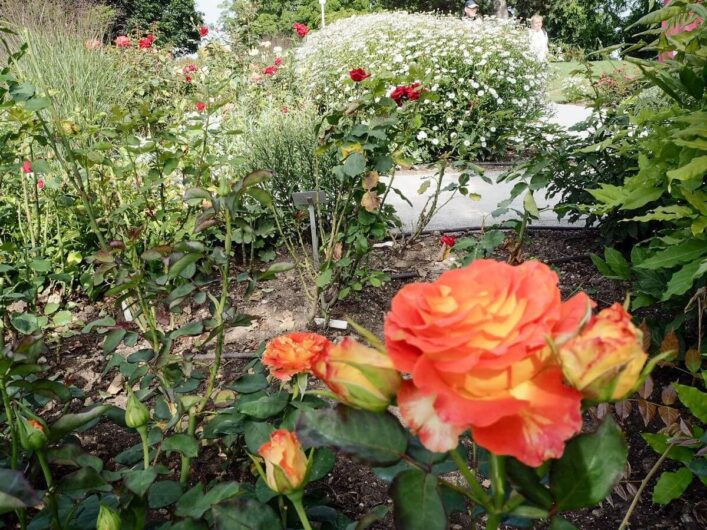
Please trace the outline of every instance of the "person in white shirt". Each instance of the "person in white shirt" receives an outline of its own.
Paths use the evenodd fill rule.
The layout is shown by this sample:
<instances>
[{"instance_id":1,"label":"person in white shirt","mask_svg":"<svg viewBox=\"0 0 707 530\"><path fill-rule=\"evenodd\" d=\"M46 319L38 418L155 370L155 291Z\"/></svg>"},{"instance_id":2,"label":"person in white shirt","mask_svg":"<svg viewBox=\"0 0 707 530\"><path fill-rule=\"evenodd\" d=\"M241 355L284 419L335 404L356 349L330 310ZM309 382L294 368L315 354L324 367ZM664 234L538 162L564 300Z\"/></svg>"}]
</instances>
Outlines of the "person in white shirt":
<instances>
[{"instance_id":1,"label":"person in white shirt","mask_svg":"<svg viewBox=\"0 0 707 530\"><path fill-rule=\"evenodd\" d=\"M549 40L547 34L543 28L543 17L537 14L530 18L529 38L530 48L540 61L544 61L548 59L549 51L548 44Z\"/></svg>"}]
</instances>

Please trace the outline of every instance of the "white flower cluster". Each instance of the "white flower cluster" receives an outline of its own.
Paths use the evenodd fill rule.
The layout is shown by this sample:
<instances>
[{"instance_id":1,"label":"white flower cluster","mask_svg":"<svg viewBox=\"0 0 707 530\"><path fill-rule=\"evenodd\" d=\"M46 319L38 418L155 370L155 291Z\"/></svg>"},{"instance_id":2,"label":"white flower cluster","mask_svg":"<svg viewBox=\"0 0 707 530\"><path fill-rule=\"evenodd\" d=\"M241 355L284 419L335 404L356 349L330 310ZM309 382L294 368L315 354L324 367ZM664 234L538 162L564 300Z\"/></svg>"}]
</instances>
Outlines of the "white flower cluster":
<instances>
[{"instance_id":1,"label":"white flower cluster","mask_svg":"<svg viewBox=\"0 0 707 530\"><path fill-rule=\"evenodd\" d=\"M483 149L492 150L494 141L499 135L512 136L520 132L544 108L547 71L545 63L539 63L529 49L527 30L514 22L488 18L472 26L455 17L396 12L349 17L329 25L325 30L312 33L296 53L297 72L306 90L318 104L328 107L353 100L356 91L349 80L349 70L363 68L373 75L390 74L396 77L406 77L415 72L424 77L425 89L437 94L436 101L426 101L423 115L424 123L417 140L423 146L469 146L473 144Z\"/></svg>"}]
</instances>

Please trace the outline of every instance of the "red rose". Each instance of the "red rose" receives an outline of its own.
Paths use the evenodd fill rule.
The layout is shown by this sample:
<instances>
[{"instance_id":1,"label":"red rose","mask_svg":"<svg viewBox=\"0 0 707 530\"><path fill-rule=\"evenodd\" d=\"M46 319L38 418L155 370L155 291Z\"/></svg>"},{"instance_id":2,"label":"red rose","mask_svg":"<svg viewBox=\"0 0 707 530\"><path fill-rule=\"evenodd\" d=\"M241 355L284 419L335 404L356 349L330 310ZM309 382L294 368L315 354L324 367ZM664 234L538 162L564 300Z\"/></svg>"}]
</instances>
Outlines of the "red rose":
<instances>
[{"instance_id":1,"label":"red rose","mask_svg":"<svg viewBox=\"0 0 707 530\"><path fill-rule=\"evenodd\" d=\"M355 83L361 82L371 76L371 74L366 72L363 68L357 68L359 69L354 69L349 72L349 75L352 81L357 82Z\"/></svg>"},{"instance_id":2,"label":"red rose","mask_svg":"<svg viewBox=\"0 0 707 530\"><path fill-rule=\"evenodd\" d=\"M455 245L456 241L456 237L454 236L449 235L445 235L441 237L441 243L447 247L452 249Z\"/></svg>"},{"instance_id":3,"label":"red rose","mask_svg":"<svg viewBox=\"0 0 707 530\"><path fill-rule=\"evenodd\" d=\"M37 182L37 188L40 190L44 189L45 185L45 183L44 179L39 178Z\"/></svg>"},{"instance_id":4,"label":"red rose","mask_svg":"<svg viewBox=\"0 0 707 530\"><path fill-rule=\"evenodd\" d=\"M192 76L188 75L186 75L185 78L185 80L187 83L191 83L193 80Z\"/></svg>"},{"instance_id":5,"label":"red rose","mask_svg":"<svg viewBox=\"0 0 707 530\"><path fill-rule=\"evenodd\" d=\"M24 161L22 168L22 171L26 174L31 173L32 171L32 166L30 161Z\"/></svg>"},{"instance_id":6,"label":"red rose","mask_svg":"<svg viewBox=\"0 0 707 530\"><path fill-rule=\"evenodd\" d=\"M421 83L417 82L412 84L407 87L407 96L409 100L413 101L418 100L420 96L424 91L421 87Z\"/></svg>"},{"instance_id":7,"label":"red rose","mask_svg":"<svg viewBox=\"0 0 707 530\"><path fill-rule=\"evenodd\" d=\"M299 23L295 23L294 22L293 27L297 33L300 38L304 38L309 32L309 28L304 24Z\"/></svg>"},{"instance_id":8,"label":"red rose","mask_svg":"<svg viewBox=\"0 0 707 530\"><path fill-rule=\"evenodd\" d=\"M182 70L184 74L193 73L198 72L198 68L195 64L191 63L187 65Z\"/></svg>"},{"instance_id":9,"label":"red rose","mask_svg":"<svg viewBox=\"0 0 707 530\"><path fill-rule=\"evenodd\" d=\"M201 26L199 29L199 34L201 38L205 38L209 33L209 28L206 26Z\"/></svg>"},{"instance_id":10,"label":"red rose","mask_svg":"<svg viewBox=\"0 0 707 530\"><path fill-rule=\"evenodd\" d=\"M282 112L285 114L289 113L289 108L286 106L285 105L282 109Z\"/></svg>"},{"instance_id":11,"label":"red rose","mask_svg":"<svg viewBox=\"0 0 707 530\"><path fill-rule=\"evenodd\" d=\"M141 49L148 49L152 47L154 41L156 40L154 36L150 35L147 35L149 36L143 38L138 41L138 47Z\"/></svg>"},{"instance_id":12,"label":"red rose","mask_svg":"<svg viewBox=\"0 0 707 530\"><path fill-rule=\"evenodd\" d=\"M206 104L203 102L197 102L196 104L196 108L199 112L203 112L206 108Z\"/></svg>"},{"instance_id":13,"label":"red rose","mask_svg":"<svg viewBox=\"0 0 707 530\"><path fill-rule=\"evenodd\" d=\"M403 102L408 98L408 92L407 87L403 86L397 86L389 96L395 101L398 106L402 106Z\"/></svg>"},{"instance_id":14,"label":"red rose","mask_svg":"<svg viewBox=\"0 0 707 530\"><path fill-rule=\"evenodd\" d=\"M277 66L272 65L274 66L269 66L263 69L263 74L270 76L276 74L278 70Z\"/></svg>"},{"instance_id":15,"label":"red rose","mask_svg":"<svg viewBox=\"0 0 707 530\"><path fill-rule=\"evenodd\" d=\"M276 57L274 62L275 66L281 66L283 61L282 58L278 57Z\"/></svg>"}]
</instances>

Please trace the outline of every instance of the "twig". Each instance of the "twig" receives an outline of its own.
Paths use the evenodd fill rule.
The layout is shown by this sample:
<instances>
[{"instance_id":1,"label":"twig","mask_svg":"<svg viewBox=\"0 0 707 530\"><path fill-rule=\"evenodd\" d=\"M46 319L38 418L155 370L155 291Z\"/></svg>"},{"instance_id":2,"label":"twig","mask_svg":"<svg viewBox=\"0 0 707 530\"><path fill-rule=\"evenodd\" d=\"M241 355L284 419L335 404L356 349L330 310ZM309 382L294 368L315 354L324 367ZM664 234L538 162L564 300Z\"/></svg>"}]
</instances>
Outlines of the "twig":
<instances>
[{"instance_id":1,"label":"twig","mask_svg":"<svg viewBox=\"0 0 707 530\"><path fill-rule=\"evenodd\" d=\"M658 470L672 448L676 443L671 443L656 462L642 481L627 512L620 525L618 530L623 530L627 527L630 518L637 505L643 491L652 477Z\"/></svg>"}]
</instances>

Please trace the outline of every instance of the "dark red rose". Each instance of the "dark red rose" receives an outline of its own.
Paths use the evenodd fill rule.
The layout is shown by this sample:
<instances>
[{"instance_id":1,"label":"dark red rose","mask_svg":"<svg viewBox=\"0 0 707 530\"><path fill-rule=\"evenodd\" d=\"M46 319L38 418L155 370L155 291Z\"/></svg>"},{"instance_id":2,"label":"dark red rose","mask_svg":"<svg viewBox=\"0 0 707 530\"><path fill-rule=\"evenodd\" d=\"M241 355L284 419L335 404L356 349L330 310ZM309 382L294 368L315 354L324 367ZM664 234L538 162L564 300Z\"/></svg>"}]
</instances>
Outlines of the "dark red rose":
<instances>
[{"instance_id":1,"label":"dark red rose","mask_svg":"<svg viewBox=\"0 0 707 530\"><path fill-rule=\"evenodd\" d=\"M352 81L357 82L355 83L361 82L371 76L371 74L366 72L364 68L359 68L350 70L349 75Z\"/></svg>"}]
</instances>

